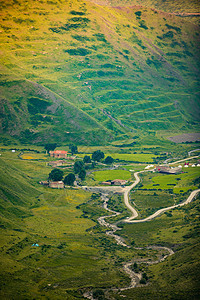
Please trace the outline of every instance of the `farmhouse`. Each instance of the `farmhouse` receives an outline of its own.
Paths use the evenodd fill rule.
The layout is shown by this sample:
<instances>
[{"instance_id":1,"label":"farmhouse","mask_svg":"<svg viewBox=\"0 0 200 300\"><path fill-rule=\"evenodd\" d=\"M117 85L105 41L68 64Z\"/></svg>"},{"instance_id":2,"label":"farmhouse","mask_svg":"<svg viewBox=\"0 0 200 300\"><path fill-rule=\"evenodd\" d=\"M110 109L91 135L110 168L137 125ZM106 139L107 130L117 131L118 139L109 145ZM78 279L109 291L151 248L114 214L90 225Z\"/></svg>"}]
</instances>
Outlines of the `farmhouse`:
<instances>
[{"instance_id":1,"label":"farmhouse","mask_svg":"<svg viewBox=\"0 0 200 300\"><path fill-rule=\"evenodd\" d=\"M105 181L100 183L103 185L111 185L111 181Z\"/></svg>"},{"instance_id":2,"label":"farmhouse","mask_svg":"<svg viewBox=\"0 0 200 300\"><path fill-rule=\"evenodd\" d=\"M111 181L111 185L124 185L129 181L125 180L116 179Z\"/></svg>"},{"instance_id":3,"label":"farmhouse","mask_svg":"<svg viewBox=\"0 0 200 300\"><path fill-rule=\"evenodd\" d=\"M49 182L49 187L54 188L60 189L64 188L64 184L63 181L57 181L53 182Z\"/></svg>"},{"instance_id":4,"label":"farmhouse","mask_svg":"<svg viewBox=\"0 0 200 300\"><path fill-rule=\"evenodd\" d=\"M156 169L157 172L171 174L177 174L181 172L182 171L182 167L178 166L180 167L171 168L167 165L159 165L161 166L157 166Z\"/></svg>"},{"instance_id":5,"label":"farmhouse","mask_svg":"<svg viewBox=\"0 0 200 300\"><path fill-rule=\"evenodd\" d=\"M47 181L40 181L39 184L47 186L49 185L49 182Z\"/></svg>"},{"instance_id":6,"label":"farmhouse","mask_svg":"<svg viewBox=\"0 0 200 300\"><path fill-rule=\"evenodd\" d=\"M66 164L66 161L62 160L59 160L55 161L51 161L47 164L53 167L58 167L63 165Z\"/></svg>"},{"instance_id":7,"label":"farmhouse","mask_svg":"<svg viewBox=\"0 0 200 300\"><path fill-rule=\"evenodd\" d=\"M67 158L67 153L69 152L62 150L54 150L56 151L51 151L49 152L51 157L58 158Z\"/></svg>"}]
</instances>

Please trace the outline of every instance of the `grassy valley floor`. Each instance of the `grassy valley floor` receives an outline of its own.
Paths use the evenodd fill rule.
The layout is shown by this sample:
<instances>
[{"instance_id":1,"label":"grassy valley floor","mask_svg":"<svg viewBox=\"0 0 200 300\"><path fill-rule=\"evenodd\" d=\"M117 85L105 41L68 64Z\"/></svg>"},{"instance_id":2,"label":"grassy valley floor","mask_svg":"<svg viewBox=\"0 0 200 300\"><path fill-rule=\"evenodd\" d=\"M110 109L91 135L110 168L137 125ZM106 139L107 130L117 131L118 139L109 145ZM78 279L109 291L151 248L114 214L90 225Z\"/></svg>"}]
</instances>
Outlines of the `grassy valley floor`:
<instances>
[{"instance_id":1,"label":"grassy valley floor","mask_svg":"<svg viewBox=\"0 0 200 300\"><path fill-rule=\"evenodd\" d=\"M199 269L198 263L199 239L198 235L199 227L199 197L191 203L186 206L169 211L149 222L134 224L126 224L120 221L130 215L124 204L122 195L118 194L111 195L108 204L109 209L121 212L119 216L110 218L108 222L112 223L117 221L120 229L115 233L123 237L129 247L118 245L113 237L106 235L106 227L99 225L98 217L110 214L101 207L103 203L99 193L91 193L75 188L67 188L63 190L52 189L37 184L41 180L46 180L52 168L46 164L50 159L41 148L12 152L4 147L1 151L0 164L1 212L0 243L1 251L0 255L1 267L1 295L2 299L20 299L84 299L83 293L89 290L103 295L101 299L120 299L124 295L128 299L170 299L187 299L189 293L192 300L196 298L199 292L197 281ZM148 216L161 207L167 207L184 200L188 194L188 186L198 188L198 168L189 167L186 172L179 175L163 175L149 172L142 176L142 186L138 185L135 190L131 192L131 202L137 209L141 218ZM114 287L119 288L128 287L130 280L128 276L123 270L123 262L133 261L132 268L139 272L146 273L144 282L135 288L119 292L112 291ZM165 254L162 250L148 249L151 245L169 247L176 253L163 262L155 265L149 266L142 261L147 260L152 261ZM98 180L102 180L104 175L110 176L116 172L130 172L125 170L101 171L94 172ZM64 169L65 175L69 173L69 169ZM134 165L141 170L141 164ZM152 183L160 186L152 186ZM133 262L137 262L137 268Z\"/></svg>"}]
</instances>

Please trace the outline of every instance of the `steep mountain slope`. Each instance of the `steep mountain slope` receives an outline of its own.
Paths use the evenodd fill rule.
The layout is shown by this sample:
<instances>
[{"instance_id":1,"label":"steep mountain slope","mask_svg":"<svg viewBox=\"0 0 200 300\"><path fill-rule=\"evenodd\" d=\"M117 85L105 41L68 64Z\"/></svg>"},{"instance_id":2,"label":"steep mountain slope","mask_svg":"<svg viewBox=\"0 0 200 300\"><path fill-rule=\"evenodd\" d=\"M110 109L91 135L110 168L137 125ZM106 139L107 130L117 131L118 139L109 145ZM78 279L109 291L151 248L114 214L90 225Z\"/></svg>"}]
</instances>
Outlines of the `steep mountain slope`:
<instances>
[{"instance_id":1,"label":"steep mountain slope","mask_svg":"<svg viewBox=\"0 0 200 300\"><path fill-rule=\"evenodd\" d=\"M200 6L200 4L198 0L194 0L190 1L186 0L175 0L177 1L169 0L140 0L139 2L136 0L92 0L92 2L102 5L116 6L117 5L129 6L134 5L139 5L153 8L167 12L185 12L183 13L190 12L199 12Z\"/></svg>"},{"instance_id":2,"label":"steep mountain slope","mask_svg":"<svg viewBox=\"0 0 200 300\"><path fill-rule=\"evenodd\" d=\"M23 130L17 125L18 132L12 132L8 125L2 126L2 131L18 137L24 141L32 131L32 142L40 142L45 138L55 140L61 135L61 142L76 141L80 143L104 143L108 140L129 138L134 134L146 130L154 132L165 129L188 130L195 130L198 126L198 115L199 105L198 101L199 55L198 45L199 35L199 27L174 15L144 7L109 7L82 1L38 1L19 1L4 1L2 5L3 21L1 25L2 40L3 46L1 50L3 55L1 72L3 96L3 118L9 110L9 120L20 118L15 106L19 105L19 99L23 98L25 113L23 118L25 122ZM64 108L70 111L70 119L60 108L54 118L51 108L53 97L56 103L61 102ZM36 111L31 102L32 97L39 98L46 107ZM20 86L22 82L29 87L26 94L22 96L22 89L16 93L12 86ZM40 85L43 95L43 99L37 91L33 97L34 82ZM24 140L23 136L25 129L27 134ZM95 137L98 129L99 138ZM16 84L16 79L22 80Z\"/></svg>"}]
</instances>

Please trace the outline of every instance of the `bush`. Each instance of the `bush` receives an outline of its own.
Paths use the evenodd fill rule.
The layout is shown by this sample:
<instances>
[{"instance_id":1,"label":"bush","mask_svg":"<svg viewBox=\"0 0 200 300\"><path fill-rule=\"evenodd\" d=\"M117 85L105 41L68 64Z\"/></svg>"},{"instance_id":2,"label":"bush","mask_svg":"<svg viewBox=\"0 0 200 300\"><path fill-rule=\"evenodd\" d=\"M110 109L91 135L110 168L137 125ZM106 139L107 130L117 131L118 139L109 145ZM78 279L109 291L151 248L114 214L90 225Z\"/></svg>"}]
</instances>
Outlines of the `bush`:
<instances>
[{"instance_id":1,"label":"bush","mask_svg":"<svg viewBox=\"0 0 200 300\"><path fill-rule=\"evenodd\" d=\"M100 300L104 300L105 299L104 292L102 290L98 289L99 290L95 290L93 293L93 297L96 299Z\"/></svg>"},{"instance_id":2,"label":"bush","mask_svg":"<svg viewBox=\"0 0 200 300\"><path fill-rule=\"evenodd\" d=\"M92 52L84 48L77 48L75 49L68 49L63 51L66 52L70 55L85 56L91 53Z\"/></svg>"},{"instance_id":3,"label":"bush","mask_svg":"<svg viewBox=\"0 0 200 300\"><path fill-rule=\"evenodd\" d=\"M85 15L85 12L77 11L72 10L70 13L70 14L75 15Z\"/></svg>"},{"instance_id":4,"label":"bush","mask_svg":"<svg viewBox=\"0 0 200 300\"><path fill-rule=\"evenodd\" d=\"M140 11L136 11L138 12L135 12L136 17L139 18L141 17L142 12Z\"/></svg>"},{"instance_id":5,"label":"bush","mask_svg":"<svg viewBox=\"0 0 200 300\"><path fill-rule=\"evenodd\" d=\"M143 278L140 280L140 284L146 284L146 280L147 279Z\"/></svg>"}]
</instances>

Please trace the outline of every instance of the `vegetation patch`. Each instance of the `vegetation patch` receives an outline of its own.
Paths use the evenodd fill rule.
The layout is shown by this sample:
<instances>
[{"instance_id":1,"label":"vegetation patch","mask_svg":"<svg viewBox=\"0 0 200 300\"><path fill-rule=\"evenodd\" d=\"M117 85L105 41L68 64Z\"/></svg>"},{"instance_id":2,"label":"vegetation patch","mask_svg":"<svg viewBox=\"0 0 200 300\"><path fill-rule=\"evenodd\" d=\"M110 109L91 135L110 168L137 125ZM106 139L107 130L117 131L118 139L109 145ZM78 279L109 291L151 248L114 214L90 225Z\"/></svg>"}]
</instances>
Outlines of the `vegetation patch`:
<instances>
[{"instance_id":1,"label":"vegetation patch","mask_svg":"<svg viewBox=\"0 0 200 300\"><path fill-rule=\"evenodd\" d=\"M123 170L107 170L103 171L99 171L94 173L95 180L100 181L104 181L117 179L128 180L131 178L131 173L129 171Z\"/></svg>"},{"instance_id":2,"label":"vegetation patch","mask_svg":"<svg viewBox=\"0 0 200 300\"><path fill-rule=\"evenodd\" d=\"M91 53L91 51L87 49L83 48L78 48L74 49L68 49L63 51L66 52L71 55L74 56L85 56Z\"/></svg>"}]
</instances>

